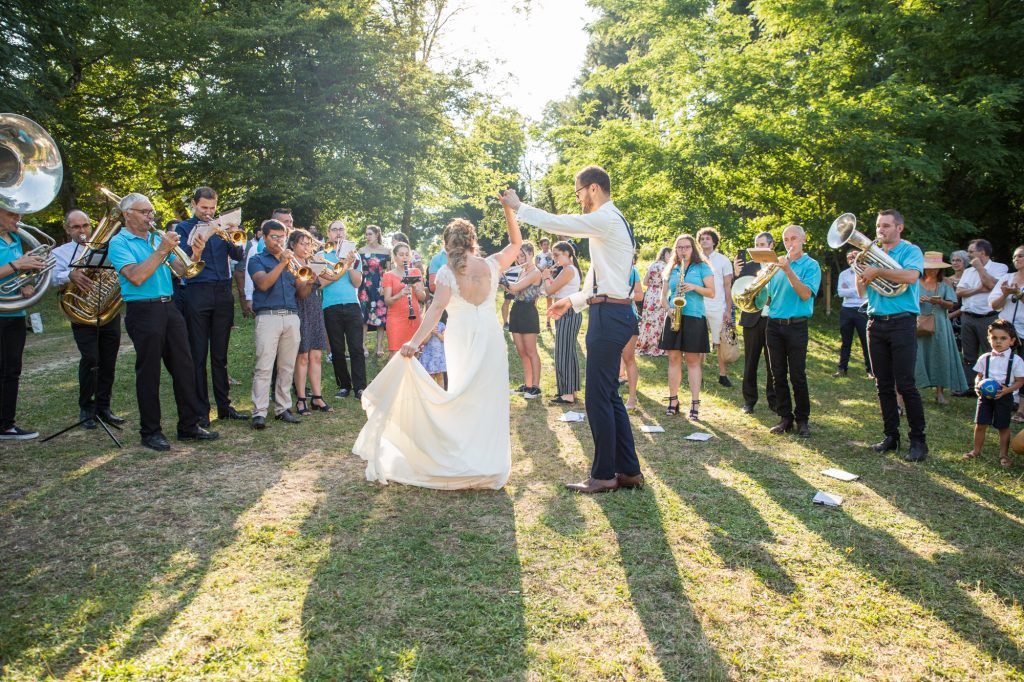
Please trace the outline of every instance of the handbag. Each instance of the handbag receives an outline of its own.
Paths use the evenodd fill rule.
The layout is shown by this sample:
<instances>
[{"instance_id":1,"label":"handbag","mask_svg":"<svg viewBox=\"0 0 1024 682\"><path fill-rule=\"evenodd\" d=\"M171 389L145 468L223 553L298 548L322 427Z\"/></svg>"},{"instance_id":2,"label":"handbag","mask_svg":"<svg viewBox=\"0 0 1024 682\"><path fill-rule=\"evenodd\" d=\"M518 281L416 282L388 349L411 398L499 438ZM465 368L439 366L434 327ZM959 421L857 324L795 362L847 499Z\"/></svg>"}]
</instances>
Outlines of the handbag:
<instances>
[{"instance_id":1,"label":"handbag","mask_svg":"<svg viewBox=\"0 0 1024 682\"><path fill-rule=\"evenodd\" d=\"M920 337L933 335L935 330L935 318L933 313L927 314L919 314L917 317L916 336Z\"/></svg>"},{"instance_id":2,"label":"handbag","mask_svg":"<svg viewBox=\"0 0 1024 682\"><path fill-rule=\"evenodd\" d=\"M731 324L723 328L720 338L719 353L726 363L734 363L740 356L740 348L735 326Z\"/></svg>"}]
</instances>

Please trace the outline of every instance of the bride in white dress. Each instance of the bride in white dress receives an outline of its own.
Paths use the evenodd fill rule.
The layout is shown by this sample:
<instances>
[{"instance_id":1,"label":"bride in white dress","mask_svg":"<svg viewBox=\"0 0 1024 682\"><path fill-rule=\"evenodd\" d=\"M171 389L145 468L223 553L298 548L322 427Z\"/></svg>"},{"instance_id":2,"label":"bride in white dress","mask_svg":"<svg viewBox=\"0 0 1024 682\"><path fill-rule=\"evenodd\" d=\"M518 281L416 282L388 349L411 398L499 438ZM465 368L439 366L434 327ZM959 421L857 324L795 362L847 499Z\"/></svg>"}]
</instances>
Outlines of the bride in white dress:
<instances>
[{"instance_id":1,"label":"bride in white dress","mask_svg":"<svg viewBox=\"0 0 1024 682\"><path fill-rule=\"evenodd\" d=\"M413 338L397 353L362 394L362 404L368 418L352 450L367 462L366 479L383 483L392 481L434 489L501 488L508 479L511 463L507 345L494 306L499 273L511 266L520 250L522 238L514 213L504 206L510 243L500 252L487 258L478 257L475 228L468 220L456 219L444 229L444 245L450 261L437 273L435 297ZM413 356L432 331L446 308L449 314L444 339L449 389L442 389Z\"/></svg>"}]
</instances>

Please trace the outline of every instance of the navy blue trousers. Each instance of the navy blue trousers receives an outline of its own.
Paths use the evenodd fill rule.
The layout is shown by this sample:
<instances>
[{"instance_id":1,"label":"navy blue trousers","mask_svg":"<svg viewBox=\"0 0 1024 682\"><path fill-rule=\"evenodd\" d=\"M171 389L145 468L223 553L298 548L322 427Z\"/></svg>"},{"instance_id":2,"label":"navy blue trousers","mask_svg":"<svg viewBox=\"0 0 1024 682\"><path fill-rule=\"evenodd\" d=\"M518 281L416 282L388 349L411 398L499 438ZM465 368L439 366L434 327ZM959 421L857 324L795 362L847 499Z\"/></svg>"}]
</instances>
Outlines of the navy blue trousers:
<instances>
[{"instance_id":1,"label":"navy blue trousers","mask_svg":"<svg viewBox=\"0 0 1024 682\"><path fill-rule=\"evenodd\" d=\"M601 303L590 306L589 322L586 338L587 353L585 407L595 445L595 453L591 473L592 478L608 480L614 478L616 473L636 475L641 472L628 415L618 391L619 364L622 351L634 332L635 318L632 305Z\"/></svg>"}]
</instances>

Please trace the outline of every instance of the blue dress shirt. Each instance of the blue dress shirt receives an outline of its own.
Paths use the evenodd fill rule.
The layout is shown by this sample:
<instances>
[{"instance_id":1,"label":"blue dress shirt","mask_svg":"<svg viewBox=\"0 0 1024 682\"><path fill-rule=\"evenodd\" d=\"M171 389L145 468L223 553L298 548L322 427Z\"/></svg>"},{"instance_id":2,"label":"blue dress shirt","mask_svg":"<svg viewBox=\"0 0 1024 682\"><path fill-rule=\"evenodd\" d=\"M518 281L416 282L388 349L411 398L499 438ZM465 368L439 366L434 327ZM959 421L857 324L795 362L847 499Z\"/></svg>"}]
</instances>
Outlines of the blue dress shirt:
<instances>
[{"instance_id":1,"label":"blue dress shirt","mask_svg":"<svg viewBox=\"0 0 1024 682\"><path fill-rule=\"evenodd\" d=\"M267 291L262 291L254 282L253 301L253 310L257 312L261 310L288 309L297 313L298 309L295 286L295 278L289 269L285 268L281 273L274 285ZM267 251L251 256L247 267L249 275L260 272L269 272L278 266L279 260Z\"/></svg>"}]
</instances>

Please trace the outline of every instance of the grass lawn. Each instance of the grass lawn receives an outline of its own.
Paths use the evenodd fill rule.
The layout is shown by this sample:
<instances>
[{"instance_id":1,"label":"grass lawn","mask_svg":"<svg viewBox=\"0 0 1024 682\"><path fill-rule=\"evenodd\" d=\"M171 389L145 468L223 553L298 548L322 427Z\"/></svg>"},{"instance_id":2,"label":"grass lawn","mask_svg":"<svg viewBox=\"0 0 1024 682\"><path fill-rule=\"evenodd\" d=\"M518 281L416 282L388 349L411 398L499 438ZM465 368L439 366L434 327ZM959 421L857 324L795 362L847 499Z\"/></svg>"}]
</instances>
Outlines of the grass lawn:
<instances>
[{"instance_id":1,"label":"grass lawn","mask_svg":"<svg viewBox=\"0 0 1024 682\"><path fill-rule=\"evenodd\" d=\"M940 408L925 390L930 458L920 466L864 450L882 436L873 385L852 365L849 379L830 378L838 345L837 320L817 313L809 358L813 436L806 440L766 433L775 420L761 402L753 416L740 413L739 365L732 366L733 390L718 387L712 369L698 427L717 436L704 444L682 439L695 429L684 417L664 417L665 360L641 359L640 409L632 419L648 487L593 497L570 494L560 484L586 475L593 445L587 424L562 424L546 402L512 397L513 473L502 491L442 492L366 483L361 461L349 452L364 416L355 399L331 400L337 412L310 416L296 427L272 421L259 435L243 423L213 423L222 439L199 446L174 442L174 407L168 376L162 382L165 432L173 437L170 454L139 447L131 344L125 333L115 389L114 410L130 419L120 451L99 431L75 431L50 442L0 444L0 673L3 679L415 680L1024 679L1024 463L1019 457L1009 472L997 467L993 432L981 461L960 460L970 443L973 402L962 399ZM47 333L29 336L18 422L48 434L77 419L77 350L52 298L43 307ZM231 336L231 374L243 382L232 390L239 409L249 409L254 323L245 319ZM544 396L554 394L551 335L542 334ZM847 501L838 510L810 504L816 489L840 493ZM819 474L830 465L858 473L861 481L845 484ZM639 424L665 425L664 434L641 434ZM513 386L522 375L510 343Z\"/></svg>"}]
</instances>

